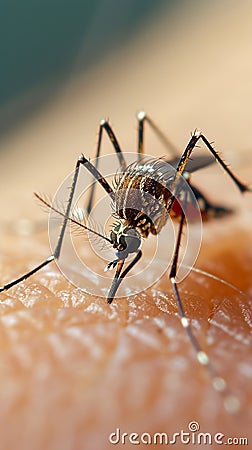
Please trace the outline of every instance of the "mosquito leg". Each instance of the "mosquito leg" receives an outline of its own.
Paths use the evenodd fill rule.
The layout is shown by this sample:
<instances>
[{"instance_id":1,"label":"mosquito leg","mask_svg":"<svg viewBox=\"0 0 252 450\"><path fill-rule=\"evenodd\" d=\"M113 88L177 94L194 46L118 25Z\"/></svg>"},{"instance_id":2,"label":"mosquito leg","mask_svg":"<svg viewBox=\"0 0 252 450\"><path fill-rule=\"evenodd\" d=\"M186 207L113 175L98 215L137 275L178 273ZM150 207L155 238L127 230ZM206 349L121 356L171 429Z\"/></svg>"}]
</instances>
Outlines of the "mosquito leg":
<instances>
[{"instance_id":1,"label":"mosquito leg","mask_svg":"<svg viewBox=\"0 0 252 450\"><path fill-rule=\"evenodd\" d=\"M113 190L107 182L93 165L82 155L81 155L77 161L75 168L73 179L67 203L66 211L62 223L58 240L54 252L48 258L33 269L20 277L1 287L0 288L0 292L6 291L15 285L23 281L28 278L34 274L42 268L54 260L59 259L62 246L67 223L69 219L72 203L80 169L80 165L84 165L89 172L91 172L97 180L111 197L113 198Z\"/></svg>"},{"instance_id":2,"label":"mosquito leg","mask_svg":"<svg viewBox=\"0 0 252 450\"><path fill-rule=\"evenodd\" d=\"M117 268L107 299L107 301L110 305L114 299L116 293L121 283L130 270L131 270L140 259L142 255L142 251L140 250L139 250L136 255L135 257L121 274L121 270L122 270L124 264L124 260L118 262Z\"/></svg>"},{"instance_id":3,"label":"mosquito leg","mask_svg":"<svg viewBox=\"0 0 252 450\"><path fill-rule=\"evenodd\" d=\"M101 185L110 196L113 200L114 196L114 193L112 188L106 180L94 165L83 156L85 155L81 155L79 159L80 163L81 164L85 166L85 167L94 177Z\"/></svg>"},{"instance_id":4,"label":"mosquito leg","mask_svg":"<svg viewBox=\"0 0 252 450\"><path fill-rule=\"evenodd\" d=\"M144 152L144 123L147 122L148 124L157 136L167 149L171 152L173 156L178 156L179 152L175 145L168 139L165 135L157 126L153 121L144 111L140 111L137 115L138 125L138 147L137 152L138 150L139 161L141 157L141 156Z\"/></svg>"},{"instance_id":5,"label":"mosquito leg","mask_svg":"<svg viewBox=\"0 0 252 450\"><path fill-rule=\"evenodd\" d=\"M201 139L213 155L218 162L223 168L233 181L241 192L252 191L252 189L246 184L239 180L239 179L228 166L223 159L213 147L206 137L202 133L195 131L181 157L177 167L177 173L182 175L185 169L187 162L190 157L192 152L195 148L198 141ZM177 181L175 180L175 186Z\"/></svg>"},{"instance_id":6,"label":"mosquito leg","mask_svg":"<svg viewBox=\"0 0 252 450\"><path fill-rule=\"evenodd\" d=\"M101 174L96 167L85 158L82 154L78 159L76 165L72 184L68 200L67 205L65 216L62 225L60 233L57 244L54 253L55 260L59 258L61 249L62 247L63 239L70 213L74 195L75 190L78 178L80 167L80 165L84 165L84 166L95 178L101 185L105 190L111 197L113 200L113 190L107 181L103 178Z\"/></svg>"},{"instance_id":7,"label":"mosquito leg","mask_svg":"<svg viewBox=\"0 0 252 450\"><path fill-rule=\"evenodd\" d=\"M48 257L48 258L33 269L22 276L16 279L1 287L0 288L0 292L6 291L15 285L23 281L31 276L51 262L55 259L54 256L55 255L52 255Z\"/></svg>"},{"instance_id":8,"label":"mosquito leg","mask_svg":"<svg viewBox=\"0 0 252 450\"><path fill-rule=\"evenodd\" d=\"M98 140L95 159L95 168L98 169L98 159L100 155L102 139L103 134L103 130L105 130L111 142L118 157L119 162L121 170L124 171L126 168L126 162L119 144L114 132L109 124L107 120L102 120L100 123L99 127L98 136ZM92 209L94 197L95 187L95 183L92 184L92 185L87 207L87 214L89 215Z\"/></svg>"},{"instance_id":9,"label":"mosquito leg","mask_svg":"<svg viewBox=\"0 0 252 450\"><path fill-rule=\"evenodd\" d=\"M27 273L11 282L0 288L0 292L7 290L17 284L28 278L34 274L52 261L59 258L64 236L65 231L70 211L73 198L78 176L79 171L79 167L81 163L80 158L76 164L72 185L71 187L68 201L65 215L62 224L59 237L54 251L53 255L49 256L46 260Z\"/></svg>"},{"instance_id":10,"label":"mosquito leg","mask_svg":"<svg viewBox=\"0 0 252 450\"><path fill-rule=\"evenodd\" d=\"M229 393L226 382L223 378L219 376L215 368L211 363L207 354L201 347L194 334L191 327L189 318L186 316L181 299L176 279L178 262L179 251L185 219L185 215L182 210L179 227L175 250L173 258L170 272L169 277L172 284L178 308L181 323L183 327L186 331L190 341L196 353L197 358L199 362L202 366L205 366L209 374L213 386L216 391L223 393L224 397L224 405L226 409L229 413L236 413L239 409L239 400L234 396Z\"/></svg>"}]
</instances>

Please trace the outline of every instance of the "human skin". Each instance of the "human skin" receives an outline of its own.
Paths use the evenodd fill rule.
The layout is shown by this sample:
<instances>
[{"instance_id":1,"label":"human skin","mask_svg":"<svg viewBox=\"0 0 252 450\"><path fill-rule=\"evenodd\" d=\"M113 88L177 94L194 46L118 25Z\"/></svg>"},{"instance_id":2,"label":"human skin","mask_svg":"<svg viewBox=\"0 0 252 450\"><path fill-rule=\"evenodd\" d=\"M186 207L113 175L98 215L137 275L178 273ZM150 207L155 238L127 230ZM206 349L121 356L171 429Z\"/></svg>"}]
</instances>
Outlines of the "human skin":
<instances>
[{"instance_id":1,"label":"human skin","mask_svg":"<svg viewBox=\"0 0 252 450\"><path fill-rule=\"evenodd\" d=\"M109 435L118 428L124 433L165 432L171 437L174 432L187 431L190 421L198 421L201 432L222 433L227 437L250 437L251 403L251 281L251 238L245 212L206 225L207 235L196 267L232 283L240 292L201 273L193 272L179 286L183 304L197 338L222 377L227 381L230 390L239 400L241 409L232 415L225 410L222 395L214 391L205 368L199 365L191 345L179 320L177 307L167 273L151 288L129 298L115 299L111 306L104 299L85 294L65 280L54 262L23 283L1 294L1 346L0 421L2 425L1 440L4 449L15 448L25 449L28 445L37 449L101 449L110 447ZM2 232L1 280L8 281L31 268L48 256L48 246L46 232L38 233L35 228L27 238L9 231ZM215 236L216 226L230 230L226 238ZM116 447L126 448L121 441ZM249 202L247 197L240 201Z\"/></svg>"},{"instance_id":2,"label":"human skin","mask_svg":"<svg viewBox=\"0 0 252 450\"><path fill-rule=\"evenodd\" d=\"M228 436L244 436L251 440L251 285L251 198L249 194L242 196L216 166L195 174L192 180L212 201L233 207L237 213L204 225L204 238L199 258L194 266L231 283L244 293L239 292L200 273L192 272L179 286L182 300L195 334L221 376L225 378L231 391L240 401L240 410L233 416L224 411L222 396L213 390L207 372L198 362L179 319L177 308L167 274L147 291L129 298L117 299L109 306L104 299L84 294L66 281L54 263L22 284L1 295L0 409L1 445L2 449L73 450L112 448L108 436L118 428L123 432L165 432L170 435L181 430L188 431L188 423L196 419L202 432L220 432ZM34 116L26 128L20 128L7 143L1 161L1 247L0 284L7 282L30 269L50 255L45 219L32 203L32 190L53 194L63 178L71 171L80 151L91 157L95 141L95 131L99 119L109 116L123 147L132 150L136 138L129 122L138 108L144 108L183 150L191 130L199 126L224 154L228 163L226 152L233 152L232 166L243 180L251 182L251 92L250 41L251 17L245 10L241 21L232 7L223 8L223 15L213 12L207 29L206 15L187 17L182 28L175 23L175 37L160 34L160 23L151 34L148 29L142 43L122 53L121 65L118 55L104 67L78 84L76 91L71 85L56 106ZM151 154L156 145L149 132L145 150ZM128 444L117 444L116 448L131 448ZM199 70L192 66L196 60L201 64ZM164 32L170 29L164 22ZM28 223L18 221L27 217ZM137 448L147 448L144 443Z\"/></svg>"}]
</instances>

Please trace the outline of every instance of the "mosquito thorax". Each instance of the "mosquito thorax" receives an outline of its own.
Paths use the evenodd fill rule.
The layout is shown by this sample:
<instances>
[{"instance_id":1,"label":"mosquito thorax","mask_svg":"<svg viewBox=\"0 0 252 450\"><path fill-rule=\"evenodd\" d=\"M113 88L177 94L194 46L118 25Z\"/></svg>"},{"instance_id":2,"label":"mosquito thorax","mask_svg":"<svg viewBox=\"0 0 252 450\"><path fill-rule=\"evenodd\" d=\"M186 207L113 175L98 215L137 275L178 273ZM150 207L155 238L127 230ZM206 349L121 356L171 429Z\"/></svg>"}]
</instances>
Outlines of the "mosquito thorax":
<instances>
[{"instance_id":1,"label":"mosquito thorax","mask_svg":"<svg viewBox=\"0 0 252 450\"><path fill-rule=\"evenodd\" d=\"M116 250L116 255L118 259L125 259L131 253L136 253L139 248L141 244L141 237L139 233L136 229L124 224L120 222L120 223L116 224L110 234L110 238L112 242L113 246Z\"/></svg>"}]
</instances>

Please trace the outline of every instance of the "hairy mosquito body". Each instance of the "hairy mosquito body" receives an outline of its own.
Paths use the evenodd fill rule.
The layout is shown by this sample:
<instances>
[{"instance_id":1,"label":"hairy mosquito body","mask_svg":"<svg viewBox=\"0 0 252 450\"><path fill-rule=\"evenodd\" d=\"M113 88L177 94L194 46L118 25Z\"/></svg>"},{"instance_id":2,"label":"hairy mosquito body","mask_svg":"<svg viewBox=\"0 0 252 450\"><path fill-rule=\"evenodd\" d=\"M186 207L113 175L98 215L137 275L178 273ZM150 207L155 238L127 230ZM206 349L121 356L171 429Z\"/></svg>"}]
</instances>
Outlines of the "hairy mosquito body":
<instances>
[{"instance_id":1,"label":"hairy mosquito body","mask_svg":"<svg viewBox=\"0 0 252 450\"><path fill-rule=\"evenodd\" d=\"M77 160L65 210L61 211L36 193L36 197L47 207L63 218L58 239L53 254L29 272L1 287L0 292L5 291L28 278L53 261L58 260L60 256L66 228L68 223L75 225L103 240L114 248L116 258L107 265L106 270L116 270L107 297L108 304L113 301L122 281L142 257L141 242L150 235L158 235L170 217L179 219L179 225L174 253L172 259L169 274L177 304L181 323L186 332L195 351L200 364L206 367L212 382L214 389L223 393L226 409L230 412L237 411L239 404L238 399L230 394L224 379L218 375L207 354L201 347L194 335L190 322L185 313L178 287L177 276L180 245L187 213L193 214L192 195L196 198L203 219L222 216L231 212L229 208L211 203L200 190L190 183L190 174L211 164L216 160L233 181L242 194L247 191L251 192L251 188L240 180L231 170L216 151L208 139L198 131L194 132L181 156L177 150L153 122L144 112L139 112L138 117L138 144L136 158L136 162L127 166L123 153L116 137L108 121L104 120L100 122L95 164L93 164L82 155ZM111 198L114 213L117 219L108 237L78 220L75 216L70 215L81 165L87 170ZM118 158L121 173L114 178L114 189L98 170L98 161L100 154L103 131L107 133ZM166 160L158 159L145 160L143 156L144 138L144 126L146 122L172 153L172 157ZM191 158L192 153L196 148L200 139L211 154L206 156ZM94 204L95 183L92 184L85 214L90 214ZM185 179L190 187L189 191L182 187L181 180L185 183ZM127 261L128 255L133 255L133 260ZM169 170L165 162L169 162Z\"/></svg>"}]
</instances>

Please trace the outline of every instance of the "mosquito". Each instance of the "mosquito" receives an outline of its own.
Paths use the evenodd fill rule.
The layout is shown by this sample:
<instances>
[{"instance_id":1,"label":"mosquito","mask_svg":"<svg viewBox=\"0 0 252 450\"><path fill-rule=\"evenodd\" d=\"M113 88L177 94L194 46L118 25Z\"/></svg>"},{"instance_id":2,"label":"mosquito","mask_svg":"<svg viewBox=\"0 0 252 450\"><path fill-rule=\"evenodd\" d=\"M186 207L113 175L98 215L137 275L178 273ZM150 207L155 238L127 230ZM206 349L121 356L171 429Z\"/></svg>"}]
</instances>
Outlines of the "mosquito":
<instances>
[{"instance_id":1,"label":"mosquito","mask_svg":"<svg viewBox=\"0 0 252 450\"><path fill-rule=\"evenodd\" d=\"M238 399L230 394L226 382L218 373L194 335L189 319L185 313L178 286L177 277L179 253L183 230L186 218L186 210L190 202L188 195L184 193L180 183L181 177L186 180L198 202L200 211L203 218L218 217L228 214L232 211L221 205L216 205L209 201L203 193L190 182L190 174L217 161L224 170L230 177L241 193L252 191L251 187L241 181L229 167L204 134L197 130L192 135L180 158L177 148L173 145L145 112L141 111L137 114L138 128L137 162L128 166L114 131L107 120L102 120L99 125L95 164L92 164L82 153L76 163L66 208L63 213L39 195L34 194L44 205L62 216L62 223L58 239L54 251L49 257L27 273L1 287L0 292L6 291L31 276L50 263L59 259L66 229L68 222L72 223L109 243L115 252L115 258L106 266L106 270L116 270L107 297L107 303L112 303L122 281L142 257L141 242L150 235L157 235L165 224L169 216L178 219L179 223L174 252L169 271L169 276L173 289L182 326L185 330L194 349L198 360L201 365L206 367L215 390L224 394L226 408L230 413L238 408ZM113 204L113 210L117 217L117 221L110 232L110 236L106 236L80 222L70 214L81 165L87 170L108 194ZM160 168L161 160L157 158L147 162L144 159L144 136L145 124L148 124L157 136L172 153L172 157L166 160L174 168L174 172L167 178L167 174L163 174L155 179L151 175ZM98 162L101 150L102 139L104 130L108 137L118 158L121 174L112 187L99 171ZM195 157L191 159L192 152L196 150L198 141L202 141L208 151L209 155ZM86 211L88 216L91 212L94 204L95 182L91 188ZM156 216L157 211L155 202L146 202L145 194L150 194L161 206ZM182 208L177 199L179 195L182 199ZM127 265L127 257L131 258ZM133 190L135 194L132 199ZM159 218L154 220L154 216Z\"/></svg>"}]
</instances>

